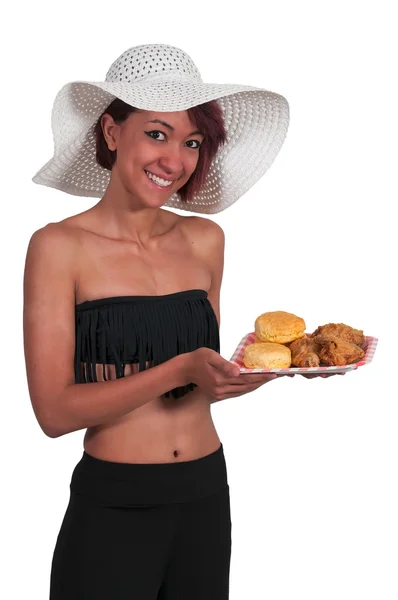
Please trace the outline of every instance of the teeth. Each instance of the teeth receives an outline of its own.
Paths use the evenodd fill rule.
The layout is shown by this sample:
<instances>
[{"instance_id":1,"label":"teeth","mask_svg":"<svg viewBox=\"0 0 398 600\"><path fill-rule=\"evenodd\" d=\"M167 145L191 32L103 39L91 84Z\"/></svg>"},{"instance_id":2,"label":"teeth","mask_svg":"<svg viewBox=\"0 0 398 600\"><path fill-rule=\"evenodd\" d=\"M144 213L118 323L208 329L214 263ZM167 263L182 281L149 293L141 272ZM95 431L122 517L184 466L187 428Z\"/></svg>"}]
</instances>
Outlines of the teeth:
<instances>
[{"instance_id":1,"label":"teeth","mask_svg":"<svg viewBox=\"0 0 398 600\"><path fill-rule=\"evenodd\" d=\"M159 185L163 187L166 187L172 184L174 182L172 181L168 181L158 177L147 171L145 171L148 177L152 180Z\"/></svg>"}]
</instances>

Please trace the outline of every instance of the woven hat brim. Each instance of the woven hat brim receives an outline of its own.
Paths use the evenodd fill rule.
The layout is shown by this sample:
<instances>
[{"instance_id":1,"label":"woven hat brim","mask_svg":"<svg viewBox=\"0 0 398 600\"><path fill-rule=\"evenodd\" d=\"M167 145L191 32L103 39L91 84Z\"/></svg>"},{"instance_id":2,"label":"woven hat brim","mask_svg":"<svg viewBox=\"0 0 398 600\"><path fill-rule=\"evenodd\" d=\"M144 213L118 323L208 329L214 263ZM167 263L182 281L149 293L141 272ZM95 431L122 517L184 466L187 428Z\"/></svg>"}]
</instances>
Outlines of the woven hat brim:
<instances>
[{"instance_id":1,"label":"woven hat brim","mask_svg":"<svg viewBox=\"0 0 398 600\"><path fill-rule=\"evenodd\" d=\"M89 197L102 197L109 182L110 172L96 164L94 127L100 115L116 97L131 105L146 110L165 112L184 110L211 100L218 100L223 111L227 134L227 142L218 152L214 159L205 182L198 193L188 202L182 202L176 193L164 205L188 211L208 214L219 213L237 200L264 175L275 159L286 137L289 121L289 107L285 98L278 94L251 86L228 84L211 84L176 78L160 78L155 81L138 83L133 85L121 82L91 82L83 81L66 84L56 96L52 113L52 127L54 139L54 155L33 177L34 182L61 190L70 194Z\"/></svg>"}]
</instances>

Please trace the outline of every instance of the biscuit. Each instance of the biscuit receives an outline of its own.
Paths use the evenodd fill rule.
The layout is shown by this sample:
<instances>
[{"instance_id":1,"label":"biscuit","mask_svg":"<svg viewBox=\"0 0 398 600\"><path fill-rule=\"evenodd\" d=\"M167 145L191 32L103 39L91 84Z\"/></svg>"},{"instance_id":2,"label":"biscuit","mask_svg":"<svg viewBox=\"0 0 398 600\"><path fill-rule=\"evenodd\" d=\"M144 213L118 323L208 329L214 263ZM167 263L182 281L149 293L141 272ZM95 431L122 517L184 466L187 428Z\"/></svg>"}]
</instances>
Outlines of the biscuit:
<instances>
[{"instance_id":1,"label":"biscuit","mask_svg":"<svg viewBox=\"0 0 398 600\"><path fill-rule=\"evenodd\" d=\"M277 343L266 343L257 343L249 344L245 347L243 361L245 367L252 369L258 368L263 369L286 368L290 367L291 363L291 352L288 347Z\"/></svg>"},{"instance_id":2,"label":"biscuit","mask_svg":"<svg viewBox=\"0 0 398 600\"><path fill-rule=\"evenodd\" d=\"M282 344L288 343L305 336L306 323L303 319L291 313L280 311L262 313L255 321L255 331L257 338L264 342L270 342Z\"/></svg>"}]
</instances>

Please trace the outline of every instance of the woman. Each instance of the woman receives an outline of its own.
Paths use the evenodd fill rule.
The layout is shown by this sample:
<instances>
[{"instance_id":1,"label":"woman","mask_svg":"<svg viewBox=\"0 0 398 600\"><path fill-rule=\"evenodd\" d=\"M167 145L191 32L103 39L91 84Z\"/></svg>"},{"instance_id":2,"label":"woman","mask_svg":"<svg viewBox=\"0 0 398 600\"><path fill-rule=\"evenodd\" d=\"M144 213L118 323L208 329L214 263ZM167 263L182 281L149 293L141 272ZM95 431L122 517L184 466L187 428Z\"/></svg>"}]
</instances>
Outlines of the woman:
<instances>
[{"instance_id":1,"label":"woman","mask_svg":"<svg viewBox=\"0 0 398 600\"><path fill-rule=\"evenodd\" d=\"M229 490L223 447L211 418L210 403L250 392L275 377L268 375L239 375L239 369L220 356L219 331L219 300L223 267L224 231L206 217L178 215L161 207L169 206L199 213L217 213L233 203L263 175L279 151L287 131L288 105L282 96L247 86L204 84L194 63L184 51L163 44L130 48L113 63L104 82L75 82L64 86L55 99L52 117L55 155L36 175L33 181L74 194L101 198L91 209L44 227L32 235L27 253L24 284L24 332L26 365L31 400L38 422L47 436L55 437L86 428L83 456L72 473L69 502L57 540L51 568L51 600L69 599L220 600L228 598L231 537Z\"/></svg>"}]
</instances>

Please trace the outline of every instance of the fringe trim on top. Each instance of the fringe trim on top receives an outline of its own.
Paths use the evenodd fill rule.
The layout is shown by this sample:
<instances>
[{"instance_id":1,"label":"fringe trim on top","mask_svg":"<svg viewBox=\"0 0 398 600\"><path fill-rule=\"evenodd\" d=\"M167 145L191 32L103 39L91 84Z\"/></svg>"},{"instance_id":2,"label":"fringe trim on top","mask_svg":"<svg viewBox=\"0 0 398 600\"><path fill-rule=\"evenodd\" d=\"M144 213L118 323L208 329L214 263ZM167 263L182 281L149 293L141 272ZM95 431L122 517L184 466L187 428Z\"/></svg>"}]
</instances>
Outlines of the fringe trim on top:
<instances>
[{"instance_id":1,"label":"fringe trim on top","mask_svg":"<svg viewBox=\"0 0 398 600\"><path fill-rule=\"evenodd\" d=\"M107 381L105 364L115 364L117 378L124 377L125 364L139 363L139 372L144 371L146 362L151 362L156 366L180 354L192 351L200 347L208 347L220 353L219 329L216 316L205 290L197 289L160 296L118 296L84 302L76 305L75 383L97 382L96 364L103 364L103 380ZM198 386L192 382L187 385L175 388L165 393L166 397L180 398Z\"/></svg>"}]
</instances>

